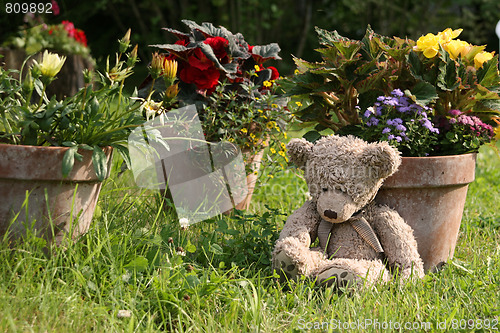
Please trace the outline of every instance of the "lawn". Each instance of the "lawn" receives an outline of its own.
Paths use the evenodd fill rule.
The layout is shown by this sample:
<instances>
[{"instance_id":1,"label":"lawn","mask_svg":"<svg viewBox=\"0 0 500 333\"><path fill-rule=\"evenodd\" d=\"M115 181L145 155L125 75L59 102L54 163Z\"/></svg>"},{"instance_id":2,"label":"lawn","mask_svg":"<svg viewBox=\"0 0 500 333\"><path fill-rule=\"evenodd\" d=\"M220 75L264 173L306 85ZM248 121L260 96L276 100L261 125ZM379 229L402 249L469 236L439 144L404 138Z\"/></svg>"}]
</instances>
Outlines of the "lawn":
<instances>
[{"instance_id":1,"label":"lawn","mask_svg":"<svg viewBox=\"0 0 500 333\"><path fill-rule=\"evenodd\" d=\"M498 331L500 327L500 213L500 159L492 149L484 147L478 157L476 181L470 186L455 257L439 273L426 275L424 279L415 283L382 285L368 291L343 294L324 288L317 288L308 280L282 286L274 279L270 264L270 253L286 217L306 200L306 188L302 179L292 170L276 173L271 178L265 173L254 196L251 211L202 222L182 230L157 193L142 190L135 187L128 171L118 176L116 171L104 184L91 230L76 243L52 249L48 255L43 252L43 242L35 239L12 250L0 244L0 331L15 332L147 332L166 331L189 332L241 332L348 331L369 332L392 331Z\"/></svg>"}]
</instances>

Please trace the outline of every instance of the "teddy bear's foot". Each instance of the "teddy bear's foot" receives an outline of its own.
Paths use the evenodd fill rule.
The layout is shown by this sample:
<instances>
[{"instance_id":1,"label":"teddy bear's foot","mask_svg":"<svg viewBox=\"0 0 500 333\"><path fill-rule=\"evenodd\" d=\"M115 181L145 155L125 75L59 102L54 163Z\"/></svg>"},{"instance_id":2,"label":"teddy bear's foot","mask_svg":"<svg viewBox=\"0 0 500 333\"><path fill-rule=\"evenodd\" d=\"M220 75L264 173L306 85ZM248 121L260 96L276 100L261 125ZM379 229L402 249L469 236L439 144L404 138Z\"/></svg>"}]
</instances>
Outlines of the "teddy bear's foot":
<instances>
[{"instance_id":1,"label":"teddy bear's foot","mask_svg":"<svg viewBox=\"0 0 500 333\"><path fill-rule=\"evenodd\" d=\"M321 285L325 285L329 287L343 288L347 288L356 286L359 282L359 277L353 273L345 269L335 267L331 267L321 272L317 277L317 284Z\"/></svg>"},{"instance_id":2,"label":"teddy bear's foot","mask_svg":"<svg viewBox=\"0 0 500 333\"><path fill-rule=\"evenodd\" d=\"M296 280L298 275L298 269L297 265L293 262L291 258L286 255L284 251L279 251L275 256L273 262L273 268L277 271L280 276L280 282L285 282L291 280Z\"/></svg>"}]
</instances>

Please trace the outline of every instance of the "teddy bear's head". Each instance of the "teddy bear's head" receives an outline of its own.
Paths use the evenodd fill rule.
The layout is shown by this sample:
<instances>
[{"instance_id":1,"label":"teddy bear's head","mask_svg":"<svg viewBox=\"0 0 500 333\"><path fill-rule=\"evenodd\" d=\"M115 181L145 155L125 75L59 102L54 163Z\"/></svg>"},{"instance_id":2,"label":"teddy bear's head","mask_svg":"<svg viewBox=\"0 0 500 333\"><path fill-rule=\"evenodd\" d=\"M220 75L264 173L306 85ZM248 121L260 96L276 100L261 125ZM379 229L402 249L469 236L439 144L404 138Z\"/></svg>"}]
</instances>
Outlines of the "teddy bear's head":
<instances>
[{"instance_id":1,"label":"teddy bear's head","mask_svg":"<svg viewBox=\"0 0 500 333\"><path fill-rule=\"evenodd\" d=\"M302 139L292 139L287 146L288 154L292 162L298 167L304 170L307 184L312 197L316 202L319 214L327 221L334 223L340 223L346 221L356 212L362 208L374 198L384 179L393 174L401 164L400 153L386 142L374 143L369 143L353 136L344 136L330 135L319 140L314 144Z\"/></svg>"}]
</instances>

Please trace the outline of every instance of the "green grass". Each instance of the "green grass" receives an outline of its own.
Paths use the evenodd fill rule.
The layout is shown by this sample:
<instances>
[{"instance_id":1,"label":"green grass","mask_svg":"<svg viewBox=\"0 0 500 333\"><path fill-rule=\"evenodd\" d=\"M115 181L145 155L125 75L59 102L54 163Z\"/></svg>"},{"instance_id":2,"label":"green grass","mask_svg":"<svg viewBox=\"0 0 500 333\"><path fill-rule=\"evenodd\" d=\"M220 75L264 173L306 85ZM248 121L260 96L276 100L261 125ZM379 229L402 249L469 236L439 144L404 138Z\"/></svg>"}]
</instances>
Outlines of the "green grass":
<instances>
[{"instance_id":1,"label":"green grass","mask_svg":"<svg viewBox=\"0 0 500 333\"><path fill-rule=\"evenodd\" d=\"M0 244L0 332L152 332L161 331L200 332L291 332L303 329L316 332L337 331L379 332L386 331L410 331L398 325L415 325L416 331L452 331L462 325L467 332L490 325L482 331L498 331L500 312L500 213L500 160L492 149L483 149L478 158L475 182L470 186L455 257L441 272L427 275L423 280L406 284L397 282L368 291L345 294L315 287L310 281L300 281L291 285L281 285L273 278L269 260L273 244L287 216L304 202L306 195L305 183L292 171L275 174L273 178L264 178L253 199L252 211L199 223L182 231L169 212L162 208L162 200L154 193L142 191L132 186L127 172L106 182L100 197L94 223L90 231L77 242L61 248L52 248L50 255L45 255L38 242L31 241L12 250ZM130 316L119 317L120 310L126 310Z\"/></svg>"}]
</instances>

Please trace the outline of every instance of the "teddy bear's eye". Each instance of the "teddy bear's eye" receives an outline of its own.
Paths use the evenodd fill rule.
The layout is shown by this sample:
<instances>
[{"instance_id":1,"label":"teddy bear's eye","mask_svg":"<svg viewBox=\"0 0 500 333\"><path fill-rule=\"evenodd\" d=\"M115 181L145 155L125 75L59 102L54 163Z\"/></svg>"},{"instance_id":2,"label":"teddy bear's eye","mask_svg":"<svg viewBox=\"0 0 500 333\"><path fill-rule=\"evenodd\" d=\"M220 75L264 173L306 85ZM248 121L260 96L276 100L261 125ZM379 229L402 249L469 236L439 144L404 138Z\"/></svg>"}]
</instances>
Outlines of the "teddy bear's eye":
<instances>
[{"instance_id":1,"label":"teddy bear's eye","mask_svg":"<svg viewBox=\"0 0 500 333\"><path fill-rule=\"evenodd\" d=\"M328 190L328 188L322 188L323 193L324 192L327 192Z\"/></svg>"}]
</instances>

